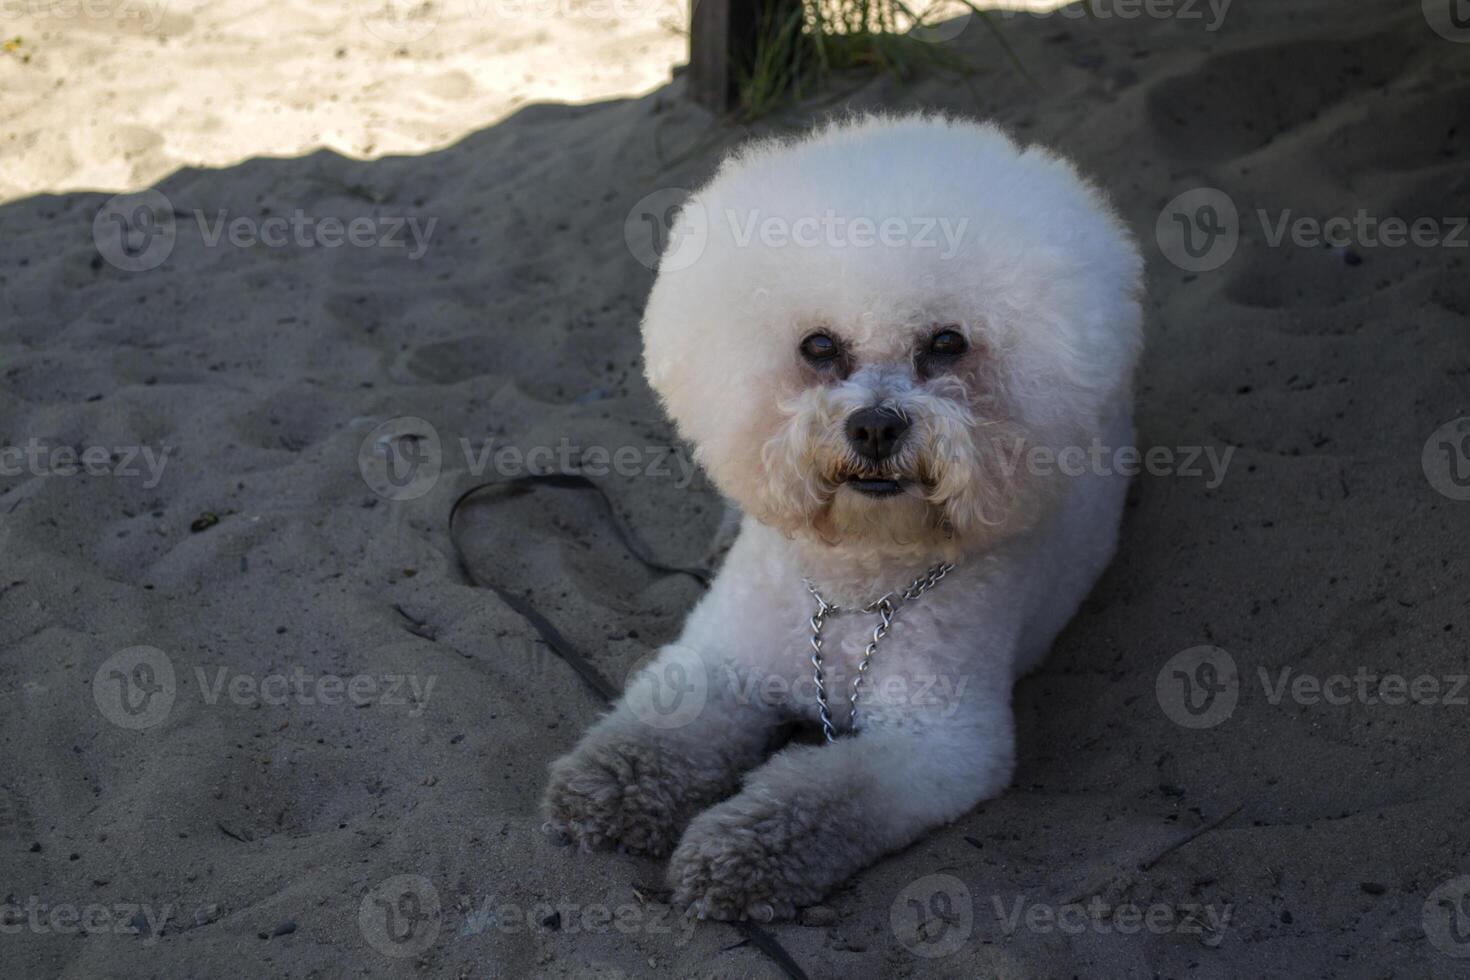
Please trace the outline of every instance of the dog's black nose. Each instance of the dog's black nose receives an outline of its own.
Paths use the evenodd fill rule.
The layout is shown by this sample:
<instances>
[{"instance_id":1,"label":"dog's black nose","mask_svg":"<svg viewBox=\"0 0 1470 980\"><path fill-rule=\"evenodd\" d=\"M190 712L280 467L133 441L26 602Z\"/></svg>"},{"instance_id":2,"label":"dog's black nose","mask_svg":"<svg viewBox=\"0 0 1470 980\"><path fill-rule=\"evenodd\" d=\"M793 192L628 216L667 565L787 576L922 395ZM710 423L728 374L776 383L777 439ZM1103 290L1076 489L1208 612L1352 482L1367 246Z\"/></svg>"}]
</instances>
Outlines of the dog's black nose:
<instances>
[{"instance_id":1,"label":"dog's black nose","mask_svg":"<svg viewBox=\"0 0 1470 980\"><path fill-rule=\"evenodd\" d=\"M873 407L858 410L850 415L846 423L846 433L850 443L855 452L868 460L879 461L893 454L909 427L908 421L894 409Z\"/></svg>"}]
</instances>

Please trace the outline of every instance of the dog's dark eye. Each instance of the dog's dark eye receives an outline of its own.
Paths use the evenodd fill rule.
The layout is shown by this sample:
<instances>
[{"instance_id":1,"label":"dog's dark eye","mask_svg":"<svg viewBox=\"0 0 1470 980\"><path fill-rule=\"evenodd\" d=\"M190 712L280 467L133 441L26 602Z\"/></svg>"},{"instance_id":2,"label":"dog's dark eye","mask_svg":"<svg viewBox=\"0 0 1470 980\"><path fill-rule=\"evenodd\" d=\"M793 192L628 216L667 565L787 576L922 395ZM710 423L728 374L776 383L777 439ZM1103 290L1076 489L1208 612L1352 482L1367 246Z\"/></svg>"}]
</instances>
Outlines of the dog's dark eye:
<instances>
[{"instance_id":1,"label":"dog's dark eye","mask_svg":"<svg viewBox=\"0 0 1470 980\"><path fill-rule=\"evenodd\" d=\"M943 357L953 357L961 355L968 349L968 345L962 334L953 329L942 329L931 338L927 353L934 356Z\"/></svg>"},{"instance_id":2,"label":"dog's dark eye","mask_svg":"<svg viewBox=\"0 0 1470 980\"><path fill-rule=\"evenodd\" d=\"M836 340L825 334L817 333L809 336L803 340L800 346L800 351L803 357L812 362L826 362L835 358L842 352Z\"/></svg>"}]
</instances>

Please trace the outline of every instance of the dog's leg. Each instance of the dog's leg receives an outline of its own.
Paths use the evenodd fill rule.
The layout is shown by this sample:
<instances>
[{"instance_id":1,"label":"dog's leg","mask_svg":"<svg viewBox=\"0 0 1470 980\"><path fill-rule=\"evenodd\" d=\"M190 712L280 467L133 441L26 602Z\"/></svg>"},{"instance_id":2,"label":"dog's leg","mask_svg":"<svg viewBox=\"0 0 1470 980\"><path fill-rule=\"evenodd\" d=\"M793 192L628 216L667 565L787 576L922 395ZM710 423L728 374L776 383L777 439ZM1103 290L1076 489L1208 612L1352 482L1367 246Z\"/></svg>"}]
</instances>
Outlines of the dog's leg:
<instances>
[{"instance_id":1,"label":"dog's leg","mask_svg":"<svg viewBox=\"0 0 1470 980\"><path fill-rule=\"evenodd\" d=\"M687 646L669 646L631 681L612 712L589 730L573 751L553 763L543 805L549 830L587 849L616 846L631 852L660 856L668 853L693 814L732 793L742 774L760 761L781 718L739 683L731 667L709 665Z\"/></svg>"},{"instance_id":2,"label":"dog's leg","mask_svg":"<svg viewBox=\"0 0 1470 980\"><path fill-rule=\"evenodd\" d=\"M692 907L698 915L722 919L792 917L796 908L818 902L835 886L882 855L907 845L929 829L958 817L982 800L1000 793L1009 781L1013 765L1014 741L1008 693L980 716L886 729L877 725L830 745L790 747L750 774L740 794L698 816L689 826L670 860L669 877L676 905Z\"/></svg>"}]
</instances>

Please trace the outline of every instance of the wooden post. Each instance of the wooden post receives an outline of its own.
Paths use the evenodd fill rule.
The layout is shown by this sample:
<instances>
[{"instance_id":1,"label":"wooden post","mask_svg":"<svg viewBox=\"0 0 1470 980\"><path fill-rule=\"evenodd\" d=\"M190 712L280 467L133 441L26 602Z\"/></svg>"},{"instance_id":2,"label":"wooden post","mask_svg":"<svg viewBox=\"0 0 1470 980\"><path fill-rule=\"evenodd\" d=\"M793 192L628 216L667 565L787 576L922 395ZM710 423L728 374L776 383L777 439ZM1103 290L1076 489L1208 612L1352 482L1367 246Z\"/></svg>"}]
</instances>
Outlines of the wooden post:
<instances>
[{"instance_id":1,"label":"wooden post","mask_svg":"<svg viewBox=\"0 0 1470 980\"><path fill-rule=\"evenodd\" d=\"M758 29L757 0L691 0L690 44L688 78L688 92L697 103L720 115L735 106L738 66L750 64Z\"/></svg>"}]
</instances>

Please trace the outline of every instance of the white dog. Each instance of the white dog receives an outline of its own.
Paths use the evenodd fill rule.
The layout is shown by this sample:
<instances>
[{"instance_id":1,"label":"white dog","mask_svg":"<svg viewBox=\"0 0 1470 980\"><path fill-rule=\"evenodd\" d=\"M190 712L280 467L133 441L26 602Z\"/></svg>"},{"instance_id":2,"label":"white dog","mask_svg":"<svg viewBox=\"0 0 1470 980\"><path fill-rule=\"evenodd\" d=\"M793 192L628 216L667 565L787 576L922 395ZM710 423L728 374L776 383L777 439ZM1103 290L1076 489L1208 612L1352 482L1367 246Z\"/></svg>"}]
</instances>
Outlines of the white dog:
<instances>
[{"instance_id":1,"label":"white dog","mask_svg":"<svg viewBox=\"0 0 1470 980\"><path fill-rule=\"evenodd\" d=\"M787 918L866 865L1004 790L1013 772L1012 682L1038 664L1114 553L1127 478L1049 465L1066 448L1132 446L1131 378L1140 348L1140 258L1130 235L1099 192L1048 151L1019 147L995 127L939 118L869 118L831 125L796 143L758 142L734 154L680 212L643 323L648 378L716 485L744 511L742 529L709 593L691 614L678 643L667 646L572 752L553 764L545 805L550 829L588 848L615 844L635 853L667 855L674 903L715 918ZM823 730L827 744L793 744L769 753L793 722Z\"/></svg>"}]
</instances>

